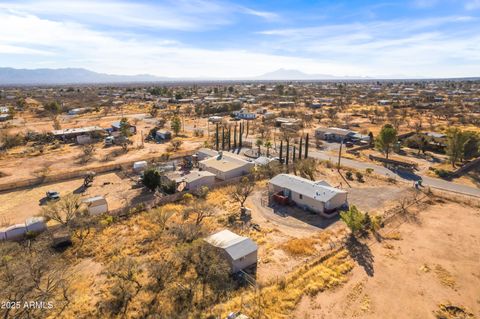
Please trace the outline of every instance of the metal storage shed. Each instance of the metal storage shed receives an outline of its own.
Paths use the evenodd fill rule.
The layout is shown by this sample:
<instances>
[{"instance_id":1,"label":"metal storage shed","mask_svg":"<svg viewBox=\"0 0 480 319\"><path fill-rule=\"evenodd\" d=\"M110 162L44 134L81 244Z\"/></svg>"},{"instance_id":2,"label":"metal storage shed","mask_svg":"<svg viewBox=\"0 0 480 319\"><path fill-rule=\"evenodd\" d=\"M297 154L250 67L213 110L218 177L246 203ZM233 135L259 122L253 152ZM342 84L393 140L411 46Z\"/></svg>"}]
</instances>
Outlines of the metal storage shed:
<instances>
[{"instance_id":1,"label":"metal storage shed","mask_svg":"<svg viewBox=\"0 0 480 319\"><path fill-rule=\"evenodd\" d=\"M83 202L87 204L89 213L91 215L99 215L108 212L108 204L105 198L101 196L98 196L94 197L83 200Z\"/></svg>"},{"instance_id":2,"label":"metal storage shed","mask_svg":"<svg viewBox=\"0 0 480 319\"><path fill-rule=\"evenodd\" d=\"M258 248L256 243L254 241L247 237L240 236L228 230L223 230L210 236L205 239L209 244L222 250L231 267L232 273L235 273L257 263L257 252Z\"/></svg>"}]
</instances>

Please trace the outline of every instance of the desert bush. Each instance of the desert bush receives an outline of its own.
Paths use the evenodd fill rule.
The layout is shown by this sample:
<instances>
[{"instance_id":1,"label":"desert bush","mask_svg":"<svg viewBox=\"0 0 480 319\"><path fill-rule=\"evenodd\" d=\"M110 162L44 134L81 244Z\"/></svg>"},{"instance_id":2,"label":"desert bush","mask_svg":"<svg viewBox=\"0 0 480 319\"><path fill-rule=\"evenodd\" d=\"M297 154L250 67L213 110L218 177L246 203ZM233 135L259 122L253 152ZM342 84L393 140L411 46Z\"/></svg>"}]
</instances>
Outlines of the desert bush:
<instances>
[{"instance_id":1,"label":"desert bush","mask_svg":"<svg viewBox=\"0 0 480 319\"><path fill-rule=\"evenodd\" d=\"M358 171L355 173L355 175L356 177L359 182L364 182L364 178L362 173Z\"/></svg>"},{"instance_id":2,"label":"desert bush","mask_svg":"<svg viewBox=\"0 0 480 319\"><path fill-rule=\"evenodd\" d=\"M15 147L23 145L25 145L26 141L24 135L19 133L11 134L7 132L2 132L0 136L0 149L6 150Z\"/></svg>"},{"instance_id":3,"label":"desert bush","mask_svg":"<svg viewBox=\"0 0 480 319\"><path fill-rule=\"evenodd\" d=\"M204 130L202 129L197 129L199 128L195 129L194 128L193 135L196 137L203 137L204 135Z\"/></svg>"},{"instance_id":4,"label":"desert bush","mask_svg":"<svg viewBox=\"0 0 480 319\"><path fill-rule=\"evenodd\" d=\"M352 180L353 180L353 173L351 171L347 171L346 174L345 173L347 179Z\"/></svg>"}]
</instances>

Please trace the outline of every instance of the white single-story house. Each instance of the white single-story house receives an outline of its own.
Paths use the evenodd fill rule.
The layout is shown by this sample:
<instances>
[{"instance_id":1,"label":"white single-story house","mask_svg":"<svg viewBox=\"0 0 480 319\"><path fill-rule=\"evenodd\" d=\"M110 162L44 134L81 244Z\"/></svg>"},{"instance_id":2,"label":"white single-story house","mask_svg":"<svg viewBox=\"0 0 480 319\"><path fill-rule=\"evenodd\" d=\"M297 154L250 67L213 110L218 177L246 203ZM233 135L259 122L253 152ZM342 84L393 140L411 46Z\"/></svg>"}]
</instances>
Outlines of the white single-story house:
<instances>
[{"instance_id":1,"label":"white single-story house","mask_svg":"<svg viewBox=\"0 0 480 319\"><path fill-rule=\"evenodd\" d=\"M334 127L331 127L327 128L317 128L315 131L315 135L317 138L329 141L333 141L340 142L345 139L346 140L351 139L356 133L356 132L346 129L338 128Z\"/></svg>"},{"instance_id":2,"label":"white single-story house","mask_svg":"<svg viewBox=\"0 0 480 319\"><path fill-rule=\"evenodd\" d=\"M103 196L98 196L90 198L81 201L87 205L87 208L90 215L99 215L108 212L108 204L106 200Z\"/></svg>"},{"instance_id":3,"label":"white single-story house","mask_svg":"<svg viewBox=\"0 0 480 319\"><path fill-rule=\"evenodd\" d=\"M202 170L208 171L214 174L218 179L223 180L227 180L249 174L255 165L253 162L248 161L241 156L232 153L224 152L218 152L218 155L203 160L199 162L199 168Z\"/></svg>"},{"instance_id":4,"label":"white single-story house","mask_svg":"<svg viewBox=\"0 0 480 319\"><path fill-rule=\"evenodd\" d=\"M205 238L206 242L221 250L231 267L232 274L256 264L257 262L257 252L258 248L256 243L254 241L247 237L240 236L228 230L223 230Z\"/></svg>"},{"instance_id":5,"label":"white single-story house","mask_svg":"<svg viewBox=\"0 0 480 319\"><path fill-rule=\"evenodd\" d=\"M318 213L323 216L330 217L332 213L343 206L347 205L347 192L343 190L330 186L326 181L312 181L298 176L287 174L280 174L269 180L269 195L274 200L282 204L289 203L294 203L298 206L311 211Z\"/></svg>"}]
</instances>

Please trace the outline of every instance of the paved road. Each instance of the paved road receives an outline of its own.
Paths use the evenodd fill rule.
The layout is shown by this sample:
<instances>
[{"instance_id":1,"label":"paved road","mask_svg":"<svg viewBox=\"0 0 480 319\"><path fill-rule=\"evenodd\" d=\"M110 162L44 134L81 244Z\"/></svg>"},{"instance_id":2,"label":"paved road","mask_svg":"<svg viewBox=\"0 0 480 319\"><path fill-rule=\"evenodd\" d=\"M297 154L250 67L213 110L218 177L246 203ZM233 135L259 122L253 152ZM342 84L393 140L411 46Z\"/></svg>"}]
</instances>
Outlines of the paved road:
<instances>
[{"instance_id":1,"label":"paved road","mask_svg":"<svg viewBox=\"0 0 480 319\"><path fill-rule=\"evenodd\" d=\"M343 166L361 170L365 170L367 168L372 168L375 173L386 176L413 182L413 181L421 179L423 185L444 190L473 196L480 197L480 189L443 180L426 176L417 175L413 173L401 171L394 172L382 166L377 165L373 163L362 162L344 158L341 158L341 165ZM339 158L316 150L309 151L309 156L322 160L330 160L336 165Z\"/></svg>"}]
</instances>

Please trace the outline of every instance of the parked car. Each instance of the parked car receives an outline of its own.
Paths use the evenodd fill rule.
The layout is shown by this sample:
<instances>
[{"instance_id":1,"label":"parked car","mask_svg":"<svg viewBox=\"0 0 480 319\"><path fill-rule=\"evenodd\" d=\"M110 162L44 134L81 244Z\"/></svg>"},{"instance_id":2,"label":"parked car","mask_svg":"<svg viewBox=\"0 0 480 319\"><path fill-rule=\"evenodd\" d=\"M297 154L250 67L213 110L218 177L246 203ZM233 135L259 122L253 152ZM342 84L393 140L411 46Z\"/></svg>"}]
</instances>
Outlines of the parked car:
<instances>
[{"instance_id":1,"label":"parked car","mask_svg":"<svg viewBox=\"0 0 480 319\"><path fill-rule=\"evenodd\" d=\"M46 195L47 200L56 200L60 199L60 195L59 192L55 191L48 191L47 190Z\"/></svg>"},{"instance_id":2,"label":"parked car","mask_svg":"<svg viewBox=\"0 0 480 319\"><path fill-rule=\"evenodd\" d=\"M354 146L353 142L349 141L347 141L346 143L345 141L345 146L348 148L350 148Z\"/></svg>"}]
</instances>

